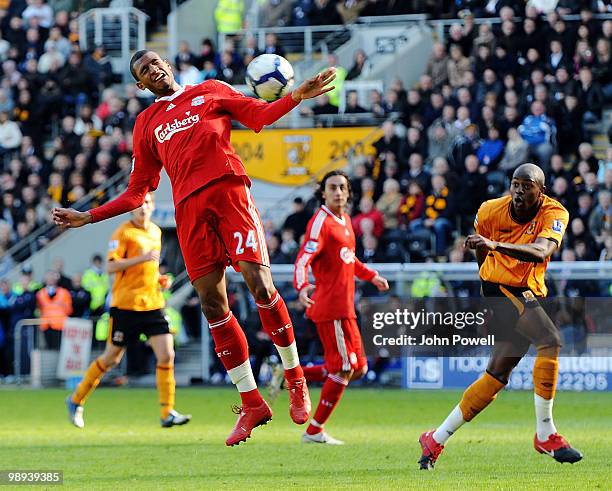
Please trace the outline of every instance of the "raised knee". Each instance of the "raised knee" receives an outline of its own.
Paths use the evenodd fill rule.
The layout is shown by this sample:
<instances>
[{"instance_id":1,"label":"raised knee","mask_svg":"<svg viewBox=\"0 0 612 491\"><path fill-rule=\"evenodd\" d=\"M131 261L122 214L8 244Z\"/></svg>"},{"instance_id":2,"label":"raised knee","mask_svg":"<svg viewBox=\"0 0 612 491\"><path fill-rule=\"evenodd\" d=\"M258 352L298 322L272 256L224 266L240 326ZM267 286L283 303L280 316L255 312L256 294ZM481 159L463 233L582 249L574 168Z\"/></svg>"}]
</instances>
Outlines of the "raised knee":
<instances>
[{"instance_id":1,"label":"raised knee","mask_svg":"<svg viewBox=\"0 0 612 491\"><path fill-rule=\"evenodd\" d=\"M250 285L250 290L257 303L266 303L272 300L274 294L276 290L270 278L263 275L254 275L251 280Z\"/></svg>"},{"instance_id":2,"label":"raised knee","mask_svg":"<svg viewBox=\"0 0 612 491\"><path fill-rule=\"evenodd\" d=\"M163 353L157 360L158 364L163 365L173 365L174 361L174 353L175 352L171 351L167 353Z\"/></svg>"}]
</instances>

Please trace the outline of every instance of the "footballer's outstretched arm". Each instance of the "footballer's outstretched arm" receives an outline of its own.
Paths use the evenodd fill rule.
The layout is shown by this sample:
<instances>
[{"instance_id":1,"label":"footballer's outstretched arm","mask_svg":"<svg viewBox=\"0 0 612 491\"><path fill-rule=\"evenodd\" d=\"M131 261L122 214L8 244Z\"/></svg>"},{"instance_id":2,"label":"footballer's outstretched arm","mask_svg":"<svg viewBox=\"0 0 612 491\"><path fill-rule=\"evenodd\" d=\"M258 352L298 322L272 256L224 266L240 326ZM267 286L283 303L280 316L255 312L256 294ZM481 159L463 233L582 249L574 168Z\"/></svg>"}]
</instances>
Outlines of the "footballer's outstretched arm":
<instances>
[{"instance_id":1,"label":"footballer's outstretched arm","mask_svg":"<svg viewBox=\"0 0 612 491\"><path fill-rule=\"evenodd\" d=\"M55 224L63 228L76 228L111 218L133 210L141 206L144 202L147 193L156 189L160 179L160 174L163 164L155 156L148 145L144 135L142 118L138 117L134 129L134 149L133 168L126 191L114 199L97 208L88 211L82 212L69 208L55 208L52 212L52 217Z\"/></svg>"},{"instance_id":2,"label":"footballer's outstretched arm","mask_svg":"<svg viewBox=\"0 0 612 491\"><path fill-rule=\"evenodd\" d=\"M258 133L262 128L275 122L296 107L302 100L309 99L333 90L335 86L328 86L336 78L336 71L333 67L325 70L301 84L289 94L271 103L245 96L225 82L215 81L222 97L218 100L222 106L233 118Z\"/></svg>"},{"instance_id":3,"label":"footballer's outstretched arm","mask_svg":"<svg viewBox=\"0 0 612 491\"><path fill-rule=\"evenodd\" d=\"M492 241L478 234L468 236L466 240L466 246L472 249L481 250L488 252L491 251L496 251L522 261L529 262L539 263L543 262L554 253L558 246L557 242L554 239L538 237L535 242L528 244L515 244L502 242Z\"/></svg>"}]
</instances>

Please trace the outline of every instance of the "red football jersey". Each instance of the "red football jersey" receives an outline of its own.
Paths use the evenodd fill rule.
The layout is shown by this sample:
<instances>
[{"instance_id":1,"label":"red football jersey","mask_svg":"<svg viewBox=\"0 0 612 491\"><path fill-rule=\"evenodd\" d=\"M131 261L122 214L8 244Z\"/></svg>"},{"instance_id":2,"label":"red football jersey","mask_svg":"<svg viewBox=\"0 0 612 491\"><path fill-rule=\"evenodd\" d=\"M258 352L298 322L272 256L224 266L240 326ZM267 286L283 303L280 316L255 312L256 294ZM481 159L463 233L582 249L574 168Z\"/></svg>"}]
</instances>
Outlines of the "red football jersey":
<instances>
[{"instance_id":1,"label":"red football jersey","mask_svg":"<svg viewBox=\"0 0 612 491\"><path fill-rule=\"evenodd\" d=\"M311 266L316 285L312 298L315 304L307 309L306 315L315 322L319 322L347 318L356 318L354 306L355 276L366 281L371 281L377 273L363 264L355 255L356 241L350 218L346 213L339 219L324 204L310 220L306 232L304 242L297 257L294 269L294 287L299 291L308 285L308 267Z\"/></svg>"},{"instance_id":2,"label":"red football jersey","mask_svg":"<svg viewBox=\"0 0 612 491\"><path fill-rule=\"evenodd\" d=\"M172 95L159 98L137 117L133 133L133 167L127 191L112 201L91 211L93 223L135 209L143 203L145 194L157 188L162 167L166 169L172 184L174 204L178 204L192 193L214 180L228 174L246 176L244 166L230 143L231 119L236 120L257 132L267 125L271 124L298 105L289 95L269 104L260 100L247 97L224 82L209 80L197 85L183 87Z\"/></svg>"}]
</instances>

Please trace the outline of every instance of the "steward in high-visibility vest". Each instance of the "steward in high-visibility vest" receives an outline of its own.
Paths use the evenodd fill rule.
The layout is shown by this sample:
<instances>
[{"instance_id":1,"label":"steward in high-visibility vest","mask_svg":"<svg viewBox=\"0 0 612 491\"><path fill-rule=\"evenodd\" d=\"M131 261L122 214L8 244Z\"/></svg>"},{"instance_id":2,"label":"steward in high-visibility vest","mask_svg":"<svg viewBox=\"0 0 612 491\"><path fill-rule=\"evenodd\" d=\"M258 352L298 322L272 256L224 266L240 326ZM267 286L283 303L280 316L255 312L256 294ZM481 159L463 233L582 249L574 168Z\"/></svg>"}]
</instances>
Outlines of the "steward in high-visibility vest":
<instances>
[{"instance_id":1,"label":"steward in high-visibility vest","mask_svg":"<svg viewBox=\"0 0 612 491\"><path fill-rule=\"evenodd\" d=\"M37 292L36 296L42 322L39 328L44 331L50 329L60 331L63 329L65 320L72 312L72 299L68 290L64 288L49 285Z\"/></svg>"},{"instance_id":2,"label":"steward in high-visibility vest","mask_svg":"<svg viewBox=\"0 0 612 491\"><path fill-rule=\"evenodd\" d=\"M105 304L105 300L109 289L109 279L108 274L102 269L102 257L99 255L95 255L92 259L92 266L84 272L81 281L81 286L90 293L91 297L90 310L95 314L100 314Z\"/></svg>"},{"instance_id":3,"label":"steward in high-visibility vest","mask_svg":"<svg viewBox=\"0 0 612 491\"><path fill-rule=\"evenodd\" d=\"M244 0L218 0L217 7L215 8L214 15L216 24L217 32L224 34L232 34L237 32L242 29L245 6Z\"/></svg>"}]
</instances>

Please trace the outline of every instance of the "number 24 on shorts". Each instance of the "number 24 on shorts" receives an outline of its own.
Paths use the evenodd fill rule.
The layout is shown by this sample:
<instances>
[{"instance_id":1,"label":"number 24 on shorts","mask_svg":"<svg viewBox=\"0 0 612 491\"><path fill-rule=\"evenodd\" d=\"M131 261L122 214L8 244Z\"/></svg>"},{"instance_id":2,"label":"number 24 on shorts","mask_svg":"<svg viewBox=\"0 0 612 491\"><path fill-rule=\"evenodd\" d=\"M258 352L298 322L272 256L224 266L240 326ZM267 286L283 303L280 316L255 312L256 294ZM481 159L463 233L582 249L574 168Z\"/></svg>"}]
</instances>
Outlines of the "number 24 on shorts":
<instances>
[{"instance_id":1,"label":"number 24 on shorts","mask_svg":"<svg viewBox=\"0 0 612 491\"><path fill-rule=\"evenodd\" d=\"M237 241L236 254L239 255L244 253L243 242L245 247L250 248L255 252L257 251L257 242L255 239L255 234L253 230L249 230L246 239L245 243L243 236L240 232L234 232L234 237Z\"/></svg>"}]
</instances>

